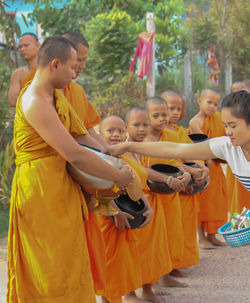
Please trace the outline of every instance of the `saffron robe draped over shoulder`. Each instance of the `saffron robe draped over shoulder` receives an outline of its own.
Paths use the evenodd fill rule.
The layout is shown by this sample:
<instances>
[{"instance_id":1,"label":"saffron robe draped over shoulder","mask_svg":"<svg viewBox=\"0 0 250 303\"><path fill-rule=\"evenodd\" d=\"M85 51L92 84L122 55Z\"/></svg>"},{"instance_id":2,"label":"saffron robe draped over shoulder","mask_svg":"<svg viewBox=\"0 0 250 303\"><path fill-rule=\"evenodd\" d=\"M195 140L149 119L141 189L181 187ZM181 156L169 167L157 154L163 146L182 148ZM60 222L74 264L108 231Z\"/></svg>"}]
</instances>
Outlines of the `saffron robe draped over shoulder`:
<instances>
[{"instance_id":1,"label":"saffron robe draped over shoulder","mask_svg":"<svg viewBox=\"0 0 250 303\"><path fill-rule=\"evenodd\" d=\"M130 291L134 291L142 286L142 279L140 262L141 262L138 246L139 239L138 234L139 229L118 229L115 225L108 217L103 216L99 216L99 222L104 238L106 246L106 282L104 291L98 291L97 294L103 296L108 299L110 303L116 302L114 303L122 302L121 298ZM128 163L136 172L140 178L143 188L146 188L147 173L136 161L126 156L122 156L122 159Z\"/></svg>"},{"instance_id":2,"label":"saffron robe draped over shoulder","mask_svg":"<svg viewBox=\"0 0 250 303\"><path fill-rule=\"evenodd\" d=\"M199 251L197 239L198 221L198 211L199 209L197 195L184 195L180 193L180 202L182 214L182 222L184 238L184 251L183 255L180 260L176 262L175 268L183 268L191 266L199 263ZM179 137L180 143L192 143L192 140L188 136L187 130L182 126L174 125L176 131Z\"/></svg>"},{"instance_id":3,"label":"saffron robe draped over shoulder","mask_svg":"<svg viewBox=\"0 0 250 303\"><path fill-rule=\"evenodd\" d=\"M66 97L70 102L72 106L75 110L81 121L86 128L91 128L95 126L100 123L100 118L96 111L88 99L82 86L77 83L73 81L71 81L71 83L65 88L64 93Z\"/></svg>"},{"instance_id":4,"label":"saffron robe draped over shoulder","mask_svg":"<svg viewBox=\"0 0 250 303\"><path fill-rule=\"evenodd\" d=\"M223 172L222 168L219 162L214 161L210 169L210 184L203 192L198 194L198 197L200 205L200 210L198 218L199 222L199 226L204 226L204 231L210 234L216 234L219 227L220 227L227 222L228 208L227 196L226 189L226 183L225 176ZM218 137L225 135L225 130L222 122L220 113L218 111L212 115L207 117L204 122L202 129L203 133L207 134L209 138Z\"/></svg>"},{"instance_id":5,"label":"saffron robe draped over shoulder","mask_svg":"<svg viewBox=\"0 0 250 303\"><path fill-rule=\"evenodd\" d=\"M35 68L29 72L24 78L21 82L21 87L24 88L28 83L29 82L32 80L33 80L34 76L36 72L36 68Z\"/></svg>"},{"instance_id":6,"label":"saffron robe draped over shoulder","mask_svg":"<svg viewBox=\"0 0 250 303\"><path fill-rule=\"evenodd\" d=\"M176 262L180 261L183 255L184 247L184 239L182 223L182 218L179 193L167 194L158 194L150 192L150 193L157 202L162 204L164 213L167 230L167 239L173 268L176 266ZM174 159L164 159L149 157L143 157L144 165L149 168L154 164L167 164L175 166L179 166L179 162ZM161 134L160 141L164 141L179 142L179 138L177 134L172 130L164 129ZM168 253L166 251L166 256Z\"/></svg>"},{"instance_id":7,"label":"saffron robe draped over shoulder","mask_svg":"<svg viewBox=\"0 0 250 303\"><path fill-rule=\"evenodd\" d=\"M16 156L16 169L13 180L11 197L8 247L9 251L8 258L8 284L7 303L56 303L95 302L95 298L83 225L83 214L87 218L87 210L85 202L80 186L74 182L67 172L65 159L43 140L27 121L22 111L21 99L25 88L21 93L17 103L14 130L14 137ZM78 136L87 132L67 100L59 91L55 91L56 110L63 125L74 136Z\"/></svg>"}]
</instances>

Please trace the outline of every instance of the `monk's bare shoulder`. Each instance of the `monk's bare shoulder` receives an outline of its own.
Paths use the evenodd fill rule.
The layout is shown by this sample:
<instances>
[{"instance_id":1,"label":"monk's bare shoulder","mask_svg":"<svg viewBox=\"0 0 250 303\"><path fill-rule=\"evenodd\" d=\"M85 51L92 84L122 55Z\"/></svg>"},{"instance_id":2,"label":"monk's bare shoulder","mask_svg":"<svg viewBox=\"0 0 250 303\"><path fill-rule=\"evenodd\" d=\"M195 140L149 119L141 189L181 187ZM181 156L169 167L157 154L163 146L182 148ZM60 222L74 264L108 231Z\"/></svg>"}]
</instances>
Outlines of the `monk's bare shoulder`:
<instances>
[{"instance_id":1,"label":"monk's bare shoulder","mask_svg":"<svg viewBox=\"0 0 250 303\"><path fill-rule=\"evenodd\" d=\"M189 122L189 127L191 131L191 132L195 133L193 132L201 132L202 127L204 122L204 119L198 114L194 116Z\"/></svg>"},{"instance_id":2,"label":"monk's bare shoulder","mask_svg":"<svg viewBox=\"0 0 250 303\"><path fill-rule=\"evenodd\" d=\"M15 79L20 81L21 82L29 72L28 67L26 66L22 66L24 67L21 67L15 70L12 74L12 79Z\"/></svg>"}]
</instances>

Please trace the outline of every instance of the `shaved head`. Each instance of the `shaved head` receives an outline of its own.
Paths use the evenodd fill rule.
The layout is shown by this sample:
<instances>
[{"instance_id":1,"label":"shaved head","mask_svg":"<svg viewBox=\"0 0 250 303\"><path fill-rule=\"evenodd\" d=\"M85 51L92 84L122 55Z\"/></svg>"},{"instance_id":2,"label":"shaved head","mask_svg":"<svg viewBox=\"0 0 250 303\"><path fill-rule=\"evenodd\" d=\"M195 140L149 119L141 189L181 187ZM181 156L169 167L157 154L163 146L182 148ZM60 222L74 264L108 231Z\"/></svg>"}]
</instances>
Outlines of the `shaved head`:
<instances>
[{"instance_id":1,"label":"shaved head","mask_svg":"<svg viewBox=\"0 0 250 303\"><path fill-rule=\"evenodd\" d=\"M148 111L149 107L150 104L157 105L161 105L161 104L166 106L167 108L167 103L163 98L158 96L153 96L155 97L151 97L146 100L145 106L147 111Z\"/></svg>"}]
</instances>

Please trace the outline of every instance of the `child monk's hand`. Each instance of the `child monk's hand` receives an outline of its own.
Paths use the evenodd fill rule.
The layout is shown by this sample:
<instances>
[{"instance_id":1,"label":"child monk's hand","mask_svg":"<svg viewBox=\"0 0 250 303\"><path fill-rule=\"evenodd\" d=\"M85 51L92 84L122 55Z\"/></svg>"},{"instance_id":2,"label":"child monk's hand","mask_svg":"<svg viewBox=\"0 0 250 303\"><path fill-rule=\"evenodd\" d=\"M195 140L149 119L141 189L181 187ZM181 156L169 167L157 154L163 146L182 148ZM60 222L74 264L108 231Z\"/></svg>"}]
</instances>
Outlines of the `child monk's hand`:
<instances>
[{"instance_id":1,"label":"child monk's hand","mask_svg":"<svg viewBox=\"0 0 250 303\"><path fill-rule=\"evenodd\" d=\"M208 182L209 176L209 168L205 166L200 167L199 169L201 173L202 174L198 177L194 177L192 174L192 176L194 180L195 185L200 185L206 183L204 182Z\"/></svg>"},{"instance_id":2,"label":"child monk's hand","mask_svg":"<svg viewBox=\"0 0 250 303\"><path fill-rule=\"evenodd\" d=\"M185 188L187 187L191 180L191 174L187 172L184 172L182 175L177 177L180 181L181 180Z\"/></svg>"},{"instance_id":3,"label":"child monk's hand","mask_svg":"<svg viewBox=\"0 0 250 303\"><path fill-rule=\"evenodd\" d=\"M212 166L213 160L206 160L205 162L207 167L210 168Z\"/></svg>"},{"instance_id":4,"label":"child monk's hand","mask_svg":"<svg viewBox=\"0 0 250 303\"><path fill-rule=\"evenodd\" d=\"M117 228L124 229L130 229L131 227L128 221L128 219L133 219L135 218L131 215L125 212L120 211L117 215L114 216L115 220L115 224Z\"/></svg>"},{"instance_id":5,"label":"child monk's hand","mask_svg":"<svg viewBox=\"0 0 250 303\"><path fill-rule=\"evenodd\" d=\"M185 191L186 186L185 185L182 181L183 180L179 180L178 178L173 178L172 180L172 184L168 186L176 192Z\"/></svg>"},{"instance_id":6,"label":"child monk's hand","mask_svg":"<svg viewBox=\"0 0 250 303\"><path fill-rule=\"evenodd\" d=\"M129 144L128 142L124 142L124 143L115 144L113 145L109 145L109 146L104 148L102 151L103 153L108 154L112 156L118 156L125 153L129 151Z\"/></svg>"},{"instance_id":7,"label":"child monk's hand","mask_svg":"<svg viewBox=\"0 0 250 303\"><path fill-rule=\"evenodd\" d=\"M153 211L151 207L150 209L149 209L143 213L143 217L144 215L146 219L145 220L143 223L144 224L141 224L139 228L143 228L144 227L152 220L153 216Z\"/></svg>"}]
</instances>

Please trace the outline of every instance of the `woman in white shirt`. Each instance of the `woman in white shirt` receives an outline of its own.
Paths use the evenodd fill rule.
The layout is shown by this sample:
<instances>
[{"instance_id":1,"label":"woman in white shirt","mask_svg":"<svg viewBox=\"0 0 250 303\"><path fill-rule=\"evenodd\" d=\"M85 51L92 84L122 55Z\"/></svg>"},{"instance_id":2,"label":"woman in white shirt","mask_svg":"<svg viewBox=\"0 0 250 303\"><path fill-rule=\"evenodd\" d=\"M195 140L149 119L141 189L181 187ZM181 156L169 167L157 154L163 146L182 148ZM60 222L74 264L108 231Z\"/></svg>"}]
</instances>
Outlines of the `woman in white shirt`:
<instances>
[{"instance_id":1,"label":"woman in white shirt","mask_svg":"<svg viewBox=\"0 0 250 303\"><path fill-rule=\"evenodd\" d=\"M246 188L250 192L250 93L243 91L238 92L232 93L225 97L222 103L221 115L227 136L214 138L201 143L191 144L184 144L169 142L145 142L141 143L135 142L128 142L111 146L107 148L106 152L110 153L117 156L126 152L133 152L149 156L161 158L179 158L193 160L201 159L202 160L207 160L217 158L227 161L233 173Z\"/></svg>"}]
</instances>

